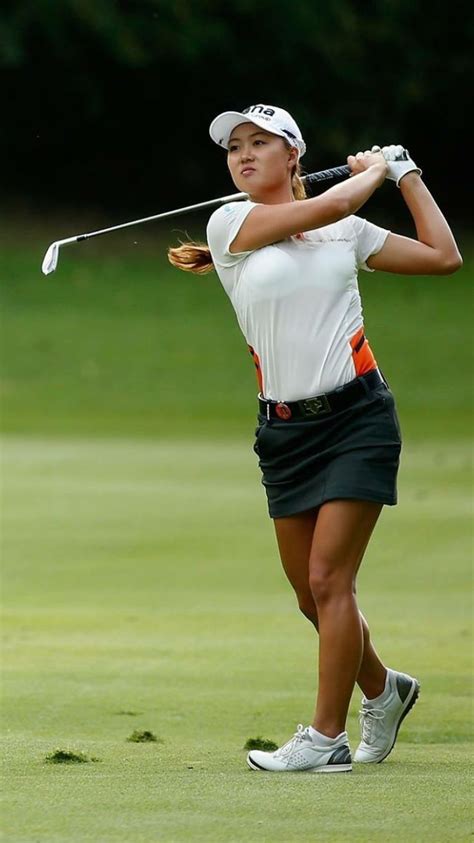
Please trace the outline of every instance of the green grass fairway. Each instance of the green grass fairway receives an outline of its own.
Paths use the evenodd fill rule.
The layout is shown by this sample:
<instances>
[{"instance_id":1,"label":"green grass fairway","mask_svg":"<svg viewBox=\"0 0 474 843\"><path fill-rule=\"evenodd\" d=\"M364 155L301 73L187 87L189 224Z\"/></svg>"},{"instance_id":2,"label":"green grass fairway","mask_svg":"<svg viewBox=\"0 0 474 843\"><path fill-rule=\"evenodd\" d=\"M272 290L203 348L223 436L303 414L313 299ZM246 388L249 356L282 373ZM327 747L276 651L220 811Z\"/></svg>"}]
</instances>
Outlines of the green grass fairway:
<instances>
[{"instance_id":1,"label":"green grass fairway","mask_svg":"<svg viewBox=\"0 0 474 843\"><path fill-rule=\"evenodd\" d=\"M465 269L451 278L407 278L360 273L367 332L380 365L395 391L405 442L398 507L384 511L360 575L359 595L376 643L387 664L420 677L422 696L403 726L396 749L384 764L337 776L258 774L247 769L243 747L248 738L262 736L280 744L312 716L316 683L316 638L281 570L252 446L256 412L254 368L226 297L215 275L198 278L171 269L166 261L166 246L186 235L202 237L202 223L178 221L179 231L143 228L63 249L57 273L45 279L39 268L50 241L117 222L100 218L81 221L65 213L60 221L5 218L0 260L2 484L1 532L3 628L4 827L6 843L308 843L315 841L440 843L469 839L471 670L470 572L472 551L470 438L472 430L472 251L463 247ZM44 759L58 748L97 757L98 762L54 765ZM358 694L354 696L348 727L353 748L358 738ZM135 731L153 731L157 742L137 743L126 740Z\"/></svg>"},{"instance_id":2,"label":"green grass fairway","mask_svg":"<svg viewBox=\"0 0 474 843\"><path fill-rule=\"evenodd\" d=\"M369 619L377 645L389 665L415 674L421 679L422 697L402 728L396 748L386 763L375 767L355 766L352 775L327 776L258 774L246 769L243 743L257 734L281 742L311 716L315 689L315 634L296 608L295 600L280 568L255 462L248 443L130 439L45 438L5 436L2 454L3 503L2 532L4 591L4 830L7 843L195 843L393 841L440 843L469 840L470 773L469 728L470 712L470 475L467 443L434 439L406 446L400 485L401 505L384 511L360 576L360 602ZM101 760L97 763L54 766L43 761L55 748L80 750ZM141 744L126 741L134 730L151 730L162 742ZM355 694L348 726L352 745L356 744L358 698Z\"/></svg>"}]
</instances>

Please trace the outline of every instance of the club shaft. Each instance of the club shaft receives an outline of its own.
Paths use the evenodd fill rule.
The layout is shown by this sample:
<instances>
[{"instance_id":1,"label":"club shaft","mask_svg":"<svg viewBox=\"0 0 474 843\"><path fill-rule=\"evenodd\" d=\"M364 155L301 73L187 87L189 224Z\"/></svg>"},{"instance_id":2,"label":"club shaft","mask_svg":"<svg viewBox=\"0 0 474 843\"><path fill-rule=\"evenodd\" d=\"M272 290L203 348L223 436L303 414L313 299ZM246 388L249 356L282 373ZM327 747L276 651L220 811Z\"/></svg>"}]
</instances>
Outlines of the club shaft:
<instances>
[{"instance_id":1,"label":"club shaft","mask_svg":"<svg viewBox=\"0 0 474 843\"><path fill-rule=\"evenodd\" d=\"M302 179L305 184L311 186L312 184L336 178L346 178L350 176L351 172L349 165L342 165L337 167L332 168L304 176Z\"/></svg>"},{"instance_id":2,"label":"club shaft","mask_svg":"<svg viewBox=\"0 0 474 843\"><path fill-rule=\"evenodd\" d=\"M248 198L248 194L244 193L238 193L230 195L170 211L128 222L111 227L79 235L74 238L70 238L66 241L60 241L62 244L75 241L78 242L108 233L129 227L156 220L169 218L181 215L195 211L213 207L233 201L240 201ZM337 178L347 178L350 174L350 168L346 165L339 166L303 176L302 180L305 184L310 186L317 183Z\"/></svg>"},{"instance_id":3,"label":"club shaft","mask_svg":"<svg viewBox=\"0 0 474 843\"><path fill-rule=\"evenodd\" d=\"M216 199L170 211L132 221L108 228L80 235L75 238L77 242L114 231L155 220L168 218L174 216L182 215L200 209L209 208L228 201L237 201L246 198L248 194L240 193Z\"/></svg>"}]
</instances>

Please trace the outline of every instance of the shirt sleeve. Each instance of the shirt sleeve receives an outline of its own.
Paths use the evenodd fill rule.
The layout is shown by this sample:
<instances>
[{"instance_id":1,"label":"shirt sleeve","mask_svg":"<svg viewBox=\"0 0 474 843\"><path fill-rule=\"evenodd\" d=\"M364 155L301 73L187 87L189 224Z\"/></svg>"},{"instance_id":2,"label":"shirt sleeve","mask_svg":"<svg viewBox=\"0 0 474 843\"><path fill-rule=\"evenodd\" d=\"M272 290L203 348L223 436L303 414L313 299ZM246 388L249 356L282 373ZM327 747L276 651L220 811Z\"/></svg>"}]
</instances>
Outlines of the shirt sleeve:
<instances>
[{"instance_id":1,"label":"shirt sleeve","mask_svg":"<svg viewBox=\"0 0 474 843\"><path fill-rule=\"evenodd\" d=\"M360 217L354 216L352 218L353 226L356 238L356 258L358 267L370 272L374 271L367 266L366 262L369 257L379 252L383 246L390 231L375 225Z\"/></svg>"},{"instance_id":2,"label":"shirt sleeve","mask_svg":"<svg viewBox=\"0 0 474 843\"><path fill-rule=\"evenodd\" d=\"M249 201L228 203L215 211L210 218L207 227L207 240L215 266L232 267L239 263L251 254L253 250L230 254L229 247L236 237L243 223L256 204Z\"/></svg>"}]
</instances>

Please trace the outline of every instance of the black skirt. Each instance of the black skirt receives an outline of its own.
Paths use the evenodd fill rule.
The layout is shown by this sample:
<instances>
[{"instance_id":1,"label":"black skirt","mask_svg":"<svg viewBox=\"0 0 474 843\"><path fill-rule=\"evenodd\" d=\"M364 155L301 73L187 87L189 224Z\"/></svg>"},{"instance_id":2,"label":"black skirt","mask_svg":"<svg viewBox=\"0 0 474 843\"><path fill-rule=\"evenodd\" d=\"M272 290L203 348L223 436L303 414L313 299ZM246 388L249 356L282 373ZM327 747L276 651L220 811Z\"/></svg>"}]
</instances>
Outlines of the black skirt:
<instances>
[{"instance_id":1,"label":"black skirt","mask_svg":"<svg viewBox=\"0 0 474 843\"><path fill-rule=\"evenodd\" d=\"M397 477L401 447L401 434L393 396L386 384L382 383L343 410L325 416L267 420L265 416L259 414L254 450L258 456L268 503L270 517L277 518L296 514L319 506L326 501L337 499L351 499L371 501L391 505L397 504Z\"/></svg>"}]
</instances>

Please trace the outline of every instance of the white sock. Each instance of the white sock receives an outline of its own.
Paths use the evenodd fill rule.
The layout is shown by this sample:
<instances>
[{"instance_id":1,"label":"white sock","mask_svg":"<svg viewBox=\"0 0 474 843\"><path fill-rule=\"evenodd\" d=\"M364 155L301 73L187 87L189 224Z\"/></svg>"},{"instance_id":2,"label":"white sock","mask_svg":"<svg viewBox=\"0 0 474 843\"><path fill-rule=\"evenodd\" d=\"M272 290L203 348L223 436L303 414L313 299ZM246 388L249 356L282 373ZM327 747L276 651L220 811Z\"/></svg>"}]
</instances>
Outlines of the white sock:
<instances>
[{"instance_id":1,"label":"white sock","mask_svg":"<svg viewBox=\"0 0 474 843\"><path fill-rule=\"evenodd\" d=\"M316 743L321 746L331 746L340 740L342 733L334 738L331 738L323 734L316 730L312 726L308 726L308 731L314 743Z\"/></svg>"}]
</instances>

